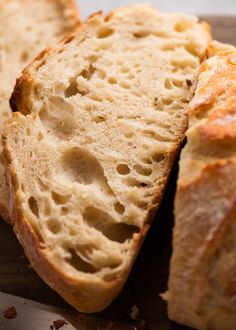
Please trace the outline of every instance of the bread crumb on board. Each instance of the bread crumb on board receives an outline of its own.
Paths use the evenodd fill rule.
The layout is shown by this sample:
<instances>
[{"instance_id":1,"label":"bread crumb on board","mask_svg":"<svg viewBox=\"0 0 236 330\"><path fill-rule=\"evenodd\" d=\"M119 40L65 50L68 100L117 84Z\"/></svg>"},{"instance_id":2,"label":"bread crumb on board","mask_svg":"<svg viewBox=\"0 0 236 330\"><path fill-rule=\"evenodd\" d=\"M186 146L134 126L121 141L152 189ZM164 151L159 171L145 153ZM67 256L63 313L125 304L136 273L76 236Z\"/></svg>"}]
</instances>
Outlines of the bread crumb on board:
<instances>
[{"instance_id":1,"label":"bread crumb on board","mask_svg":"<svg viewBox=\"0 0 236 330\"><path fill-rule=\"evenodd\" d=\"M62 319L60 319L55 321L54 320L53 325L50 325L50 329L52 329L57 330L61 328L68 323L64 320Z\"/></svg>"},{"instance_id":2,"label":"bread crumb on board","mask_svg":"<svg viewBox=\"0 0 236 330\"><path fill-rule=\"evenodd\" d=\"M17 317L17 314L16 309L13 305L12 307L10 307L3 312L5 320L6 319L13 319Z\"/></svg>"},{"instance_id":3,"label":"bread crumb on board","mask_svg":"<svg viewBox=\"0 0 236 330\"><path fill-rule=\"evenodd\" d=\"M139 313L139 310L137 306L135 305L133 305L131 309L130 316L132 320L135 320L137 317Z\"/></svg>"}]
</instances>

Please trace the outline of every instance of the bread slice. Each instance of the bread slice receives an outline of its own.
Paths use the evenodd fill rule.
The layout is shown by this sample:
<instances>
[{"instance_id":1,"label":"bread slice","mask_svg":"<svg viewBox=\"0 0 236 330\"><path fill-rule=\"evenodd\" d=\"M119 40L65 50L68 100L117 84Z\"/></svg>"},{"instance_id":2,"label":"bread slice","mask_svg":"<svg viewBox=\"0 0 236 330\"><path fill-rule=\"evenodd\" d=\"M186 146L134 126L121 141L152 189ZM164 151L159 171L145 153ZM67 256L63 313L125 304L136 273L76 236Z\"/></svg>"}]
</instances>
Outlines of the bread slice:
<instances>
[{"instance_id":1,"label":"bread slice","mask_svg":"<svg viewBox=\"0 0 236 330\"><path fill-rule=\"evenodd\" d=\"M236 59L236 48L219 44L214 48L216 53L203 64L200 72L196 94L189 106L190 127L187 133L188 142L181 155L180 168L175 205L175 226L174 231L173 254L170 270L168 302L169 317L178 322L197 329L228 330L234 330L236 325L236 200Z\"/></svg>"},{"instance_id":2,"label":"bread slice","mask_svg":"<svg viewBox=\"0 0 236 330\"><path fill-rule=\"evenodd\" d=\"M11 111L9 104L9 100L15 84L16 79L24 68L28 64L35 58L42 49L62 39L65 34L76 26L78 22L78 12L74 0L54 0L50 1L46 0L39 0L35 1L29 0L0 0L0 81L2 82L0 88L0 130L5 121L10 118ZM0 213L7 219L8 200L7 196L2 159L0 157Z\"/></svg>"},{"instance_id":3,"label":"bread slice","mask_svg":"<svg viewBox=\"0 0 236 330\"><path fill-rule=\"evenodd\" d=\"M13 108L19 111L8 124L4 132L5 155L8 166L8 177L11 194L11 215L15 230L32 265L42 278L74 307L83 312L94 312L104 309L122 289L140 247L148 230L154 213L161 200L170 170L186 129L186 107L192 96L191 85L206 51L209 37L208 33L195 17L178 14L163 14L146 5L137 5L116 10L104 18L99 14L93 15L73 34L55 47L44 53L27 68L17 83L11 101Z\"/></svg>"}]
</instances>

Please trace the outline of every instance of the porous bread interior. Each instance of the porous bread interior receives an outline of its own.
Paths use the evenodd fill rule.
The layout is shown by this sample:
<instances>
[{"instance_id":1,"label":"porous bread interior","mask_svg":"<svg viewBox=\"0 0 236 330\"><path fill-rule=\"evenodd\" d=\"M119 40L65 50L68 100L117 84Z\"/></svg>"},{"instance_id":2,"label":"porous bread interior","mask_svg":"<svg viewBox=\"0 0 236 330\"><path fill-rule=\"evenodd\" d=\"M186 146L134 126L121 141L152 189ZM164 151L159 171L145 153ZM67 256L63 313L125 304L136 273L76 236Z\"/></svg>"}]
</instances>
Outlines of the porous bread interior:
<instances>
[{"instance_id":1,"label":"porous bread interior","mask_svg":"<svg viewBox=\"0 0 236 330\"><path fill-rule=\"evenodd\" d=\"M76 23L75 14L71 7L65 5L65 1L61 0L50 1L44 0L33 1L27 0L13 0L9 1L3 0L0 4L0 81L5 83L1 84L0 93L0 125L10 117L11 111L9 105L9 100L15 84L16 79L21 73L21 72L38 54L41 51L46 47L51 45L62 38Z\"/></svg>"},{"instance_id":2,"label":"porous bread interior","mask_svg":"<svg viewBox=\"0 0 236 330\"><path fill-rule=\"evenodd\" d=\"M16 79L21 73L25 66L29 64L40 51L59 40L70 30L77 24L77 20L75 12L75 8L72 8L72 1L58 0L53 1L43 0L34 1L26 0L1 0L0 5L0 79L1 83L0 92L0 130L5 121L10 118L11 112L9 104L9 100L15 84ZM2 216L7 220L8 199L6 186L5 182L3 161L0 157L0 211ZM0 141L0 152L2 152L2 144Z\"/></svg>"},{"instance_id":3,"label":"porous bread interior","mask_svg":"<svg viewBox=\"0 0 236 330\"><path fill-rule=\"evenodd\" d=\"M151 208L159 204L171 165L186 128L186 107L192 96L191 85L204 55L208 40L204 30L194 17L177 14L162 14L145 5L119 9L106 18L95 16L80 29L73 40L65 44L60 44L40 61L36 61L29 71L33 78L26 103L32 114L25 116L18 114L7 128L7 145L16 177L17 195L24 219L29 222L54 263L65 273L85 279L89 281L96 278L107 282L116 280L123 271L127 270L135 252L137 239Z\"/></svg>"}]
</instances>

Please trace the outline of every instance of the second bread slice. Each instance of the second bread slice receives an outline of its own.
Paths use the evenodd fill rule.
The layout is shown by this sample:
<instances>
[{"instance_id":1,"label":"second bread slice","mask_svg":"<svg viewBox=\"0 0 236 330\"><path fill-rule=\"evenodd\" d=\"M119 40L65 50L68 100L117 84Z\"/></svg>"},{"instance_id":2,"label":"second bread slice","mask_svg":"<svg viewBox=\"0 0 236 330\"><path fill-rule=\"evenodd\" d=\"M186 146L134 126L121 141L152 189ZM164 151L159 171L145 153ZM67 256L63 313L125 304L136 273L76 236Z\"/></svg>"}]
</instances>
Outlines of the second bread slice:
<instances>
[{"instance_id":1,"label":"second bread slice","mask_svg":"<svg viewBox=\"0 0 236 330\"><path fill-rule=\"evenodd\" d=\"M41 56L26 70L16 86L11 102L13 107L20 111L7 126L4 133L5 157L8 164L8 182L11 192L11 215L14 228L32 265L43 279L77 309L86 312L93 312L105 308L122 288L149 227L153 214L161 200L172 164L184 135L187 120L185 110L192 96L191 85L208 46L208 34L196 18L178 14L162 14L148 6L134 6L119 9L104 18L99 14L93 16L73 34L57 46Z\"/></svg>"}]
</instances>

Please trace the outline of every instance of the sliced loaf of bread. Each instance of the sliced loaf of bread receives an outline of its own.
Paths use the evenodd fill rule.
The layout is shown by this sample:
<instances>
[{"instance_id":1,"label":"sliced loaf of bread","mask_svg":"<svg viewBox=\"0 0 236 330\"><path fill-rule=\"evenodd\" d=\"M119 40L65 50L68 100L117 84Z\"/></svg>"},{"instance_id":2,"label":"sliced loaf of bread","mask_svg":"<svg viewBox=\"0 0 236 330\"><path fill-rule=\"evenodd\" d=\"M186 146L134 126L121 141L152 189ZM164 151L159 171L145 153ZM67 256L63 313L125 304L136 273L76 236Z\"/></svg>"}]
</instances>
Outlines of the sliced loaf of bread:
<instances>
[{"instance_id":1,"label":"sliced loaf of bread","mask_svg":"<svg viewBox=\"0 0 236 330\"><path fill-rule=\"evenodd\" d=\"M11 99L12 108L18 111L4 129L4 153L7 164L8 184L11 194L11 217L15 231L22 244L31 263L40 276L67 301L80 311L91 312L102 310L116 297L124 285L136 256L150 226L153 215L161 200L171 167L178 151L187 125L186 108L192 96L192 85L208 45L209 36L204 26L194 17L181 14L163 14L146 5L137 5L118 9L105 17L98 13L89 18L77 31L55 47L43 53L25 71L18 81Z\"/></svg>"},{"instance_id":2,"label":"sliced loaf of bread","mask_svg":"<svg viewBox=\"0 0 236 330\"><path fill-rule=\"evenodd\" d=\"M180 168L175 205L175 222L173 248L173 254L171 262L169 284L169 291L167 295L169 316L173 320L196 329L229 330L234 330L236 325L236 245L235 241L236 229L236 74L236 48L226 45L214 44L211 50L212 57L203 63L200 72L195 96L189 106L189 128L187 132L187 143L181 155Z\"/></svg>"},{"instance_id":3,"label":"sliced loaf of bread","mask_svg":"<svg viewBox=\"0 0 236 330\"><path fill-rule=\"evenodd\" d=\"M50 1L46 0L39 0L35 1L29 0L0 0L0 81L2 82L0 88L0 130L5 122L10 116L11 112L9 104L9 100L15 84L16 78L20 75L22 70L35 58L42 49L62 39L65 34L76 26L78 22L78 12L74 0L54 0ZM4 170L2 158L0 158L0 212L6 220L8 216L8 201L4 176Z\"/></svg>"}]
</instances>

